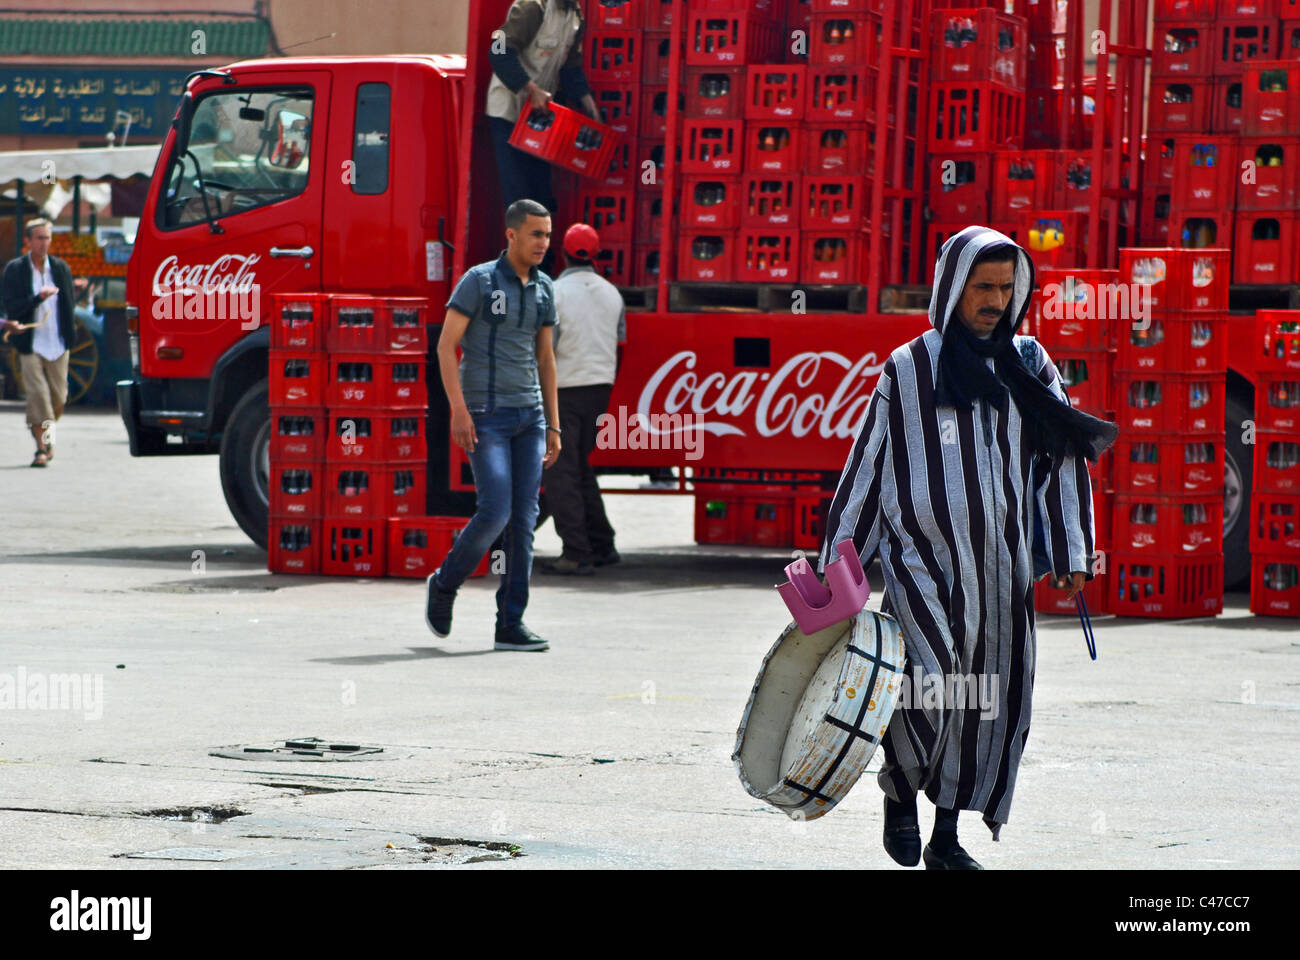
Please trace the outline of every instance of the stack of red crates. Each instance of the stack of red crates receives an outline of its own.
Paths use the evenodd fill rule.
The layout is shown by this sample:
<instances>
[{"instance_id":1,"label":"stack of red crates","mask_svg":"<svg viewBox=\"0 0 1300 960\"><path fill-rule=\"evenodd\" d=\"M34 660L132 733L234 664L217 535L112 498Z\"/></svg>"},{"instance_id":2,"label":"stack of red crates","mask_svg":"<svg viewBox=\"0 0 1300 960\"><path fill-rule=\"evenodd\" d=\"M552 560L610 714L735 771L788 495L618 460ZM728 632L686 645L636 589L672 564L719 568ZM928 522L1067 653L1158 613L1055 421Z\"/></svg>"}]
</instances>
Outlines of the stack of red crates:
<instances>
[{"instance_id":1,"label":"stack of red crates","mask_svg":"<svg viewBox=\"0 0 1300 960\"><path fill-rule=\"evenodd\" d=\"M1044 269L1035 276L1040 286L1031 304L1031 329L1056 365L1059 377L1074 407L1104 420L1114 420L1112 378L1115 359L1115 336L1122 323L1115 315L1124 311L1111 294L1118 282L1118 271L1101 269ZM1089 464L1094 524L1094 551L1105 558L1111 549L1110 524L1114 491L1111 474L1113 451L1106 452L1096 464ZM1075 613L1075 603L1063 592L1050 586L1050 581L1038 583L1035 592L1035 610L1048 613ZM1108 568L1103 564L1096 566L1094 578L1085 586L1084 599L1091 613L1108 611Z\"/></svg>"},{"instance_id":2,"label":"stack of red crates","mask_svg":"<svg viewBox=\"0 0 1300 960\"><path fill-rule=\"evenodd\" d=\"M1021 179L1011 185L1016 192L1014 207L998 172L1023 175L1019 164L1010 172L1010 154L1020 150L1025 130L1025 92L1030 41L1029 20L987 7L938 9L931 13L930 118L927 171L930 214L926 237L926 254L932 265L944 240L973 223L989 223L1008 235L1017 236L1019 212L1031 201L1034 212L1053 205L1045 194L1030 196ZM1036 175L1047 175L1041 164L1030 161Z\"/></svg>"},{"instance_id":3,"label":"stack of red crates","mask_svg":"<svg viewBox=\"0 0 1300 960\"><path fill-rule=\"evenodd\" d=\"M1113 473L1116 495L1112 523L1113 550L1108 568L1111 612L1126 616L1171 618L1211 615L1221 612L1223 589L1223 496L1226 375L1226 316L1231 255L1228 249L1121 248L1119 287L1142 299L1119 323L1113 397L1121 433L1114 452Z\"/></svg>"},{"instance_id":4,"label":"stack of red crates","mask_svg":"<svg viewBox=\"0 0 1300 960\"><path fill-rule=\"evenodd\" d=\"M427 299L319 294L276 294L273 299L272 346L270 353L270 403L271 411L269 567L272 571L367 576L386 575L388 520L425 515L427 390L425 378Z\"/></svg>"},{"instance_id":5,"label":"stack of red crates","mask_svg":"<svg viewBox=\"0 0 1300 960\"><path fill-rule=\"evenodd\" d=\"M1271 284L1292 283L1300 270L1300 246L1297 236L1297 203L1300 193L1300 61L1261 61L1248 65L1243 77L1242 124L1237 160L1236 231L1234 281L1241 284ZM1247 162L1253 163L1245 177L1242 165Z\"/></svg>"},{"instance_id":6,"label":"stack of red crates","mask_svg":"<svg viewBox=\"0 0 1300 960\"><path fill-rule=\"evenodd\" d=\"M1250 610L1257 614L1300 617L1300 311L1262 310L1257 312L1254 464L1251 503L1251 550L1252 558Z\"/></svg>"},{"instance_id":7,"label":"stack of red crates","mask_svg":"<svg viewBox=\"0 0 1300 960\"><path fill-rule=\"evenodd\" d=\"M716 471L702 470L695 500L695 540L701 543L781 547L792 544L795 548L814 550L820 547L823 536L823 525L829 501L817 487L821 479L819 474L736 470Z\"/></svg>"}]
</instances>

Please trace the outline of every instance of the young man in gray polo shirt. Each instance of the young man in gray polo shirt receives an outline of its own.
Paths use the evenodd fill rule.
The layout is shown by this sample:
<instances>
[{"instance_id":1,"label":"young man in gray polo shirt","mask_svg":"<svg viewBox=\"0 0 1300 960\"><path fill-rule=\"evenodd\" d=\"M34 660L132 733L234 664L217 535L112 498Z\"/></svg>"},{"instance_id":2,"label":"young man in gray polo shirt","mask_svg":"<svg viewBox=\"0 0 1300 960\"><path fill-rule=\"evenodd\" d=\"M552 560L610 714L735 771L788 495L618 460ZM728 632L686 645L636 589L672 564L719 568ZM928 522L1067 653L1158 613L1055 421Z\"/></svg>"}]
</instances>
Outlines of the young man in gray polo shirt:
<instances>
[{"instance_id":1,"label":"young man in gray polo shirt","mask_svg":"<svg viewBox=\"0 0 1300 960\"><path fill-rule=\"evenodd\" d=\"M552 327L556 324L552 280L538 268L549 247L552 223L546 207L526 198L510 205L506 215L507 248L498 259L474 266L463 276L450 299L437 349L442 379L450 405L452 439L468 453L477 492L476 511L439 569L427 579L426 622L438 637L449 635L456 591L504 531L505 569L497 595L496 650L547 650L549 644L522 623L527 602L542 469L555 461L561 449ZM464 354L457 364L457 348Z\"/></svg>"}]
</instances>

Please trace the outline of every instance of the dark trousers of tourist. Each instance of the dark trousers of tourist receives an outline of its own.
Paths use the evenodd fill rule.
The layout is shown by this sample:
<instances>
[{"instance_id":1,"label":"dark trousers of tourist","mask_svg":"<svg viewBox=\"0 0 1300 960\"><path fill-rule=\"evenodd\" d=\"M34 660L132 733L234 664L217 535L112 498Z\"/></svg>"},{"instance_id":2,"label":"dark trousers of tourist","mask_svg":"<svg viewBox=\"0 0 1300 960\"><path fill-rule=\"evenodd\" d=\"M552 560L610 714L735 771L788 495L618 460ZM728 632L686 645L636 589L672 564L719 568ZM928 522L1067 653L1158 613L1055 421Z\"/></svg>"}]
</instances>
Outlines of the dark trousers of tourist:
<instances>
[{"instance_id":1,"label":"dark trousers of tourist","mask_svg":"<svg viewBox=\"0 0 1300 960\"><path fill-rule=\"evenodd\" d=\"M556 530L563 543L563 555L577 563L590 563L614 550L614 532L607 518L599 486L589 458L596 445L598 432L597 419L607 411L612 388L609 384L561 389L557 390L562 434L561 452L555 464L544 471L545 503L555 522Z\"/></svg>"}]
</instances>

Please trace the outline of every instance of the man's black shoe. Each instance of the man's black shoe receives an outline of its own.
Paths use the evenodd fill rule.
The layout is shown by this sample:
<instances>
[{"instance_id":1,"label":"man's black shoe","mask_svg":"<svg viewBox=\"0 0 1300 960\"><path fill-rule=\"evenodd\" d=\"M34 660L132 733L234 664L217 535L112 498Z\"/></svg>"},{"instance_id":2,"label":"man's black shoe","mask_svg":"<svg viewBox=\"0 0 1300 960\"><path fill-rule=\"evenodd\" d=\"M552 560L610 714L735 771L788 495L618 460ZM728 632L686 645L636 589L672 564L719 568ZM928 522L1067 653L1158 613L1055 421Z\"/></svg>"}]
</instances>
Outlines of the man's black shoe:
<instances>
[{"instance_id":1,"label":"man's black shoe","mask_svg":"<svg viewBox=\"0 0 1300 960\"><path fill-rule=\"evenodd\" d=\"M889 811L889 798L886 796L883 838L884 848L894 861L906 867L916 866L921 861L921 841L917 817L907 815L891 817Z\"/></svg>"},{"instance_id":2,"label":"man's black shoe","mask_svg":"<svg viewBox=\"0 0 1300 960\"><path fill-rule=\"evenodd\" d=\"M594 566L590 563L582 563L561 555L561 557L555 560L541 564L541 569L547 573L565 575L590 576L594 574Z\"/></svg>"},{"instance_id":3,"label":"man's black shoe","mask_svg":"<svg viewBox=\"0 0 1300 960\"><path fill-rule=\"evenodd\" d=\"M621 562L621 557L616 550L611 549L608 553L593 560L594 567L602 567L617 564Z\"/></svg>"},{"instance_id":4,"label":"man's black shoe","mask_svg":"<svg viewBox=\"0 0 1300 960\"><path fill-rule=\"evenodd\" d=\"M439 637L447 637L451 631L453 605L458 591L444 591L437 587L435 580L436 572L426 579L426 622L434 634Z\"/></svg>"},{"instance_id":5,"label":"man's black shoe","mask_svg":"<svg viewBox=\"0 0 1300 960\"><path fill-rule=\"evenodd\" d=\"M497 626L494 645L496 650L528 651L544 651L549 649L549 644L542 638L527 628L521 621L515 626Z\"/></svg>"},{"instance_id":6,"label":"man's black shoe","mask_svg":"<svg viewBox=\"0 0 1300 960\"><path fill-rule=\"evenodd\" d=\"M942 853L936 852L931 845L927 844L924 851L925 869L930 870L983 870L984 868L967 853L960 845L956 845Z\"/></svg>"}]
</instances>

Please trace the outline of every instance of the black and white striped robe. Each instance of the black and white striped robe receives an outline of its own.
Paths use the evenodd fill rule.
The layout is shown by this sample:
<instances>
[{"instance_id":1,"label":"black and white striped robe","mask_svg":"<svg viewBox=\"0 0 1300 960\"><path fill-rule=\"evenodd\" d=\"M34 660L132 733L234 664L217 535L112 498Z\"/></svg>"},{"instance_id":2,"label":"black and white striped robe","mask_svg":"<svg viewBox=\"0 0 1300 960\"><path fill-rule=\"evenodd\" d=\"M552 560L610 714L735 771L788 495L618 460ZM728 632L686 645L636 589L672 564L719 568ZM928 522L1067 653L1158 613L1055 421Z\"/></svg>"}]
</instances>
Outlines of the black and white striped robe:
<instances>
[{"instance_id":1,"label":"black and white striped robe","mask_svg":"<svg viewBox=\"0 0 1300 960\"><path fill-rule=\"evenodd\" d=\"M986 228L971 226L943 245L929 315L935 328L894 351L885 364L855 439L830 510L820 568L839 556L833 545L851 538L865 566L878 550L885 582L883 610L901 622L907 654L908 702L900 701L887 730L880 786L893 799L922 790L936 806L981 811L995 838L1008 819L1019 763L1028 737L1035 657L1032 575L1033 499L1036 495L1045 527L1047 552L1056 575L1089 571L1094 537L1090 483L1084 459L1071 457L1039 473L1046 478L1035 490L1033 453L1022 440L1020 413L1007 393L999 406L980 400L971 411L935 405L934 387L943 330L960 299L974 256L987 244L1010 239ZM926 703L916 681L920 678L946 694L945 675L977 675L995 691L997 709L986 716L965 697L958 703ZM1021 249L1010 315L1018 331L1027 311L1032 275L1028 255ZM1028 368L1064 398L1054 364L1035 339L1015 337L1016 347L1029 343Z\"/></svg>"}]
</instances>

